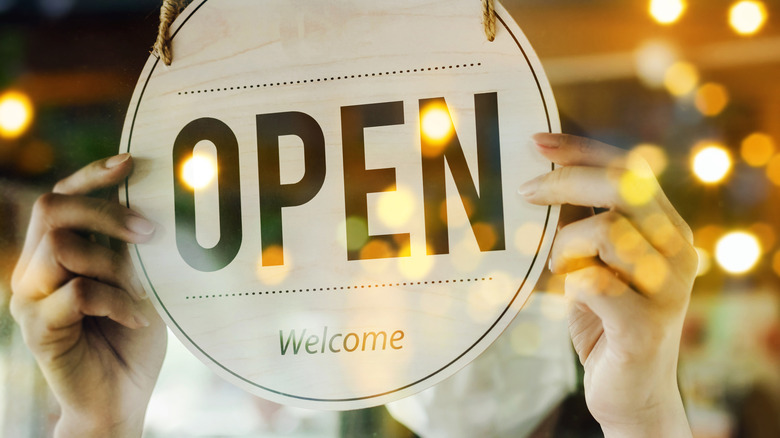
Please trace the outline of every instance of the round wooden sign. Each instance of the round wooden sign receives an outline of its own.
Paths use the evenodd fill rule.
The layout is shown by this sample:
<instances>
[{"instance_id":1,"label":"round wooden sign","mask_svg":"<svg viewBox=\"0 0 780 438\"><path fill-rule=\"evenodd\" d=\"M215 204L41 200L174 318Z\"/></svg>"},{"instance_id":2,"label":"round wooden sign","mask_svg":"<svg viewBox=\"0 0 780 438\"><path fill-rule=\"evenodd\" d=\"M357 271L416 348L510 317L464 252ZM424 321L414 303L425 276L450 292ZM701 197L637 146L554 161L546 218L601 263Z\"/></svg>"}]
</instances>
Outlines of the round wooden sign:
<instances>
[{"instance_id":1,"label":"round wooden sign","mask_svg":"<svg viewBox=\"0 0 780 438\"><path fill-rule=\"evenodd\" d=\"M554 100L538 59L508 13L498 4L496 41L487 41L482 24L482 6L479 0L219 0L192 2L173 25L171 67L150 56L135 90L124 127L121 149L135 156L136 170L120 190L122 202L159 224L151 243L130 246L136 269L160 314L182 343L216 372L238 386L273 401L310 408L351 409L382 404L407 396L441 381L478 356L502 332L523 305L542 270L556 227L558 209L528 205L516 193L518 185L553 168L531 147L531 134L560 130Z\"/></svg>"}]
</instances>

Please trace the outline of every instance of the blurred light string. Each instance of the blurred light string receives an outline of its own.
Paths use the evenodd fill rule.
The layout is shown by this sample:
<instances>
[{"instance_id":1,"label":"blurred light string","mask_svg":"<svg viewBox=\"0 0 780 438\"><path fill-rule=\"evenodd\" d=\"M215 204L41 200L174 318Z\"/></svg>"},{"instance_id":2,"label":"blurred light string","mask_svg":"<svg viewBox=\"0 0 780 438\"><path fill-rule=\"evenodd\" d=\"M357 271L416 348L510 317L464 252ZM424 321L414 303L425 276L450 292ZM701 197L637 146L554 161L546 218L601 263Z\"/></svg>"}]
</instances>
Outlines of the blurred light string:
<instances>
[{"instance_id":1,"label":"blurred light string","mask_svg":"<svg viewBox=\"0 0 780 438\"><path fill-rule=\"evenodd\" d=\"M171 64L173 56L171 46L170 26L189 2L188 0L164 0L160 12L160 21L157 38L152 53L159 57L167 65ZM494 7L494 0L482 0L483 18L483 24L485 35L490 42L494 41L496 34L496 15Z\"/></svg>"}]
</instances>

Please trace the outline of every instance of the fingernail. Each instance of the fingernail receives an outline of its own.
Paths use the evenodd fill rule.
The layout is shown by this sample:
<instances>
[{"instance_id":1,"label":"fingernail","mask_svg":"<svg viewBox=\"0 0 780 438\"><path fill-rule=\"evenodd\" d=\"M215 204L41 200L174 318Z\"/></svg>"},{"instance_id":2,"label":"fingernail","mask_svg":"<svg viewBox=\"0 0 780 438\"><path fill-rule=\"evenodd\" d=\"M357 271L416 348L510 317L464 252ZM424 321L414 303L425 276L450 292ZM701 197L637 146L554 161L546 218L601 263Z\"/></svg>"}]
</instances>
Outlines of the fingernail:
<instances>
[{"instance_id":1,"label":"fingernail","mask_svg":"<svg viewBox=\"0 0 780 438\"><path fill-rule=\"evenodd\" d=\"M128 160L130 157L130 153L121 153L123 154L116 155L107 159L105 163L105 167L109 169L116 167Z\"/></svg>"},{"instance_id":2,"label":"fingernail","mask_svg":"<svg viewBox=\"0 0 780 438\"><path fill-rule=\"evenodd\" d=\"M523 184L519 187L517 191L521 196L528 197L533 195L537 191L539 183L537 178L535 178Z\"/></svg>"},{"instance_id":3,"label":"fingernail","mask_svg":"<svg viewBox=\"0 0 780 438\"><path fill-rule=\"evenodd\" d=\"M141 326L142 327L148 327L150 326L150 322L146 317L139 313L134 315L134 319L137 325Z\"/></svg>"},{"instance_id":4,"label":"fingernail","mask_svg":"<svg viewBox=\"0 0 780 438\"><path fill-rule=\"evenodd\" d=\"M554 134L548 133L537 133L532 136L533 141L535 142L537 146L545 148L555 149L559 148L560 144L560 137Z\"/></svg>"},{"instance_id":5,"label":"fingernail","mask_svg":"<svg viewBox=\"0 0 780 438\"><path fill-rule=\"evenodd\" d=\"M126 219L125 225L127 229L134 233L146 236L151 235L154 231L155 227L154 224L146 219L139 216L134 216L130 215Z\"/></svg>"},{"instance_id":6,"label":"fingernail","mask_svg":"<svg viewBox=\"0 0 780 438\"><path fill-rule=\"evenodd\" d=\"M548 270L551 272L553 272L553 263L552 258L549 258L548 261Z\"/></svg>"}]
</instances>

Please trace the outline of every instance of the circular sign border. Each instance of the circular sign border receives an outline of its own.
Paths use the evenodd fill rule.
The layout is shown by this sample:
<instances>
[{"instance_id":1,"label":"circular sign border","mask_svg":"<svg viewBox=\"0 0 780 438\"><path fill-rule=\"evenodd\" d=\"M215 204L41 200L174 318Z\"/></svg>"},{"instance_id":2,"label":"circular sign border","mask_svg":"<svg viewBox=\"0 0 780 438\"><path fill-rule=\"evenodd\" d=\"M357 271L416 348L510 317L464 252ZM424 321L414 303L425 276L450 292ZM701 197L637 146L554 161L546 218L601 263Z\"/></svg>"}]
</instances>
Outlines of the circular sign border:
<instances>
[{"instance_id":1,"label":"circular sign border","mask_svg":"<svg viewBox=\"0 0 780 438\"><path fill-rule=\"evenodd\" d=\"M457 362L476 347L495 327L505 316L507 312L512 306L523 288L536 263L547 234L552 210L552 206L548 206L542 233L536 252L520 285L512 298L496 319L478 339L470 346L453 359L435 371L422 378L400 387L373 395L335 399L316 398L290 394L260 385L236 373L216 360L191 339L172 316L160 298L147 273L137 244L127 244L135 250L134 258L142 269L145 279L155 296L157 304L162 308L179 333L186 338L190 345L194 347L214 364L236 378L256 388L285 397L311 402L342 403L353 402L387 396L413 387L435 376ZM552 122L550 118L550 112L544 90L541 85L536 71L522 45L515 34L495 10L496 19L510 35L522 54L534 78L544 108L548 131L552 133ZM152 54L149 59L155 58L137 98L133 96L130 109L134 112L129 126L128 137L126 143L126 152L130 154L130 147L132 140L134 126L146 88L154 72L160 61L158 57ZM203 0L190 12L185 10L186 15L171 36L171 42L187 22L208 0ZM130 209L129 182L129 176L124 183L124 205ZM551 171L557 167L551 162ZM503 9L503 4L497 6ZM526 298L530 297L531 291Z\"/></svg>"}]
</instances>

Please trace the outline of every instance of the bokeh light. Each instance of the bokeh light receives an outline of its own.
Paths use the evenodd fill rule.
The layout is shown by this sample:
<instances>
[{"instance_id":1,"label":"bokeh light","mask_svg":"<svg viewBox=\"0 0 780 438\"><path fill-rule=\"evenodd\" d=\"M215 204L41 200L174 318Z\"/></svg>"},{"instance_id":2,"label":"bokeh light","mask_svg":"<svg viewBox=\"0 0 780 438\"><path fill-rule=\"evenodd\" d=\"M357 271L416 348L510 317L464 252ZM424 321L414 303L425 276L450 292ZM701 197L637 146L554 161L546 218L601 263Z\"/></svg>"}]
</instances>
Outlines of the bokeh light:
<instances>
[{"instance_id":1,"label":"bokeh light","mask_svg":"<svg viewBox=\"0 0 780 438\"><path fill-rule=\"evenodd\" d=\"M709 184L714 184L722 181L729 173L732 167L732 160L730 154L723 146L716 143L706 143L694 149L694 153L692 163L692 169L695 175L703 182Z\"/></svg>"},{"instance_id":2,"label":"bokeh light","mask_svg":"<svg viewBox=\"0 0 780 438\"><path fill-rule=\"evenodd\" d=\"M636 73L641 82L648 87L653 88L660 88L664 86L665 75L668 69L679 60L679 55L677 49L670 43L666 41L653 39L643 42L634 53Z\"/></svg>"},{"instance_id":3,"label":"bokeh light","mask_svg":"<svg viewBox=\"0 0 780 438\"><path fill-rule=\"evenodd\" d=\"M747 230L758 238L762 248L766 248L768 249L774 247L777 240L777 238L774 227L767 223L759 222L752 225Z\"/></svg>"},{"instance_id":4,"label":"bokeh light","mask_svg":"<svg viewBox=\"0 0 780 438\"><path fill-rule=\"evenodd\" d=\"M751 270L757 263L761 255L761 247L758 238L754 235L750 233L742 231L735 231L727 234L720 239L716 246L716 260L721 267L726 271L733 274L743 274Z\"/></svg>"},{"instance_id":5,"label":"bokeh light","mask_svg":"<svg viewBox=\"0 0 780 438\"><path fill-rule=\"evenodd\" d=\"M421 117L421 126L422 134L428 138L435 141L441 141L447 138L452 133L452 121L449 112L444 108L437 106L432 106L425 109Z\"/></svg>"},{"instance_id":6,"label":"bokeh light","mask_svg":"<svg viewBox=\"0 0 780 438\"><path fill-rule=\"evenodd\" d=\"M9 91L0 95L0 137L8 139L15 139L25 133L32 123L34 112L32 101L26 94L15 91Z\"/></svg>"},{"instance_id":7,"label":"bokeh light","mask_svg":"<svg viewBox=\"0 0 780 438\"><path fill-rule=\"evenodd\" d=\"M729 14L729 23L736 33L743 35L752 35L759 31L763 26L767 19L767 10L763 2L757 1L746 1L735 2L730 9Z\"/></svg>"},{"instance_id":8,"label":"bokeh light","mask_svg":"<svg viewBox=\"0 0 780 438\"><path fill-rule=\"evenodd\" d=\"M383 223L391 227L398 227L406 224L415 212L415 199L410 189L400 187L395 191L382 192L378 195L377 208L378 216Z\"/></svg>"},{"instance_id":9,"label":"bokeh light","mask_svg":"<svg viewBox=\"0 0 780 438\"><path fill-rule=\"evenodd\" d=\"M664 77L664 84L669 93L675 96L681 97L686 95L693 91L698 83L699 79L699 73L696 67L690 63L681 61L675 63L666 70Z\"/></svg>"},{"instance_id":10,"label":"bokeh light","mask_svg":"<svg viewBox=\"0 0 780 438\"><path fill-rule=\"evenodd\" d=\"M773 257L772 264L773 271L774 271L776 275L780 276L780 250L775 252Z\"/></svg>"},{"instance_id":11,"label":"bokeh light","mask_svg":"<svg viewBox=\"0 0 780 438\"><path fill-rule=\"evenodd\" d=\"M256 261L256 277L261 283L267 286L274 286L282 283L288 278L293 269L293 261L291 253L285 254L283 248L277 245L273 245L264 249ZM263 262L267 263L279 263L276 265L264 266Z\"/></svg>"},{"instance_id":12,"label":"bokeh light","mask_svg":"<svg viewBox=\"0 0 780 438\"><path fill-rule=\"evenodd\" d=\"M217 166L213 159L206 155L195 153L192 157L184 163L182 170L182 180L193 189L201 189L206 187L213 181L217 171Z\"/></svg>"},{"instance_id":13,"label":"bokeh light","mask_svg":"<svg viewBox=\"0 0 780 438\"><path fill-rule=\"evenodd\" d=\"M767 176L770 181L775 185L780 186L780 153L771 158L767 164L766 171Z\"/></svg>"},{"instance_id":14,"label":"bokeh light","mask_svg":"<svg viewBox=\"0 0 780 438\"><path fill-rule=\"evenodd\" d=\"M765 166L770 160L774 154L775 148L773 138L766 134L758 132L751 134L744 139L741 144L741 155L743 160L749 165L755 167Z\"/></svg>"},{"instance_id":15,"label":"bokeh light","mask_svg":"<svg viewBox=\"0 0 780 438\"><path fill-rule=\"evenodd\" d=\"M647 163L655 176L661 175L665 170L668 165L668 157L664 149L658 145L647 143L637 144L629 153L628 156L629 167L634 168L634 162L637 166L642 165L640 159Z\"/></svg>"},{"instance_id":16,"label":"bokeh light","mask_svg":"<svg viewBox=\"0 0 780 438\"><path fill-rule=\"evenodd\" d=\"M671 24L679 20L687 6L686 2L683 0L651 0L649 7L649 13L654 19L656 21L661 24Z\"/></svg>"},{"instance_id":17,"label":"bokeh light","mask_svg":"<svg viewBox=\"0 0 780 438\"><path fill-rule=\"evenodd\" d=\"M404 279L411 280L417 280L421 279L434 269L435 265L435 257L402 257L398 259L398 269ZM410 253L410 249L406 248L402 248L400 253Z\"/></svg>"},{"instance_id":18,"label":"bokeh light","mask_svg":"<svg viewBox=\"0 0 780 438\"><path fill-rule=\"evenodd\" d=\"M541 329L539 324L529 321L524 321L515 325L510 332L510 344L515 353L522 356L530 356L535 354L540 348L542 341Z\"/></svg>"},{"instance_id":19,"label":"bokeh light","mask_svg":"<svg viewBox=\"0 0 780 438\"><path fill-rule=\"evenodd\" d=\"M710 224L699 228L694 231L694 241L696 246L713 253L716 244L719 239L725 232L721 226L714 224Z\"/></svg>"},{"instance_id":20,"label":"bokeh light","mask_svg":"<svg viewBox=\"0 0 780 438\"><path fill-rule=\"evenodd\" d=\"M695 104L697 108L703 115L711 117L716 116L724 110L729 101L729 95L727 90L723 85L715 83L706 83L697 90L695 98Z\"/></svg>"},{"instance_id":21,"label":"bokeh light","mask_svg":"<svg viewBox=\"0 0 780 438\"><path fill-rule=\"evenodd\" d=\"M629 170L622 175L619 182L619 192L623 200L632 205L637 206L644 205L653 199L658 189L658 186L654 178L649 171L645 172Z\"/></svg>"}]
</instances>

